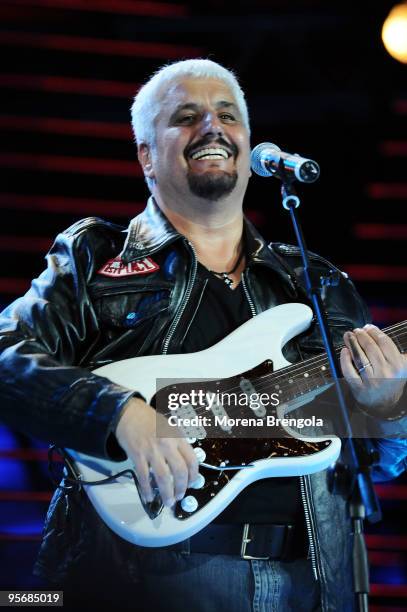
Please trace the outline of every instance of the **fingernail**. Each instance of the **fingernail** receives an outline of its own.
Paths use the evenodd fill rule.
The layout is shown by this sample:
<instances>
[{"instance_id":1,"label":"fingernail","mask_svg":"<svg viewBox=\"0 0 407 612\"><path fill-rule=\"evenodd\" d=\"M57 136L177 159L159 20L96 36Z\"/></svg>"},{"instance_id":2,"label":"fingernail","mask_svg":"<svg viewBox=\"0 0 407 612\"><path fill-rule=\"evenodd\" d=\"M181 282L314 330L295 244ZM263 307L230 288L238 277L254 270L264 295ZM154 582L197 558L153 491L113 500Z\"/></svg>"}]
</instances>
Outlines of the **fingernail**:
<instances>
[{"instance_id":1,"label":"fingernail","mask_svg":"<svg viewBox=\"0 0 407 612\"><path fill-rule=\"evenodd\" d=\"M153 500L153 499L142 497L141 500L142 498L142 503L144 504L148 504L152 502Z\"/></svg>"},{"instance_id":2,"label":"fingernail","mask_svg":"<svg viewBox=\"0 0 407 612\"><path fill-rule=\"evenodd\" d=\"M360 328L355 328L353 331L356 333L362 331Z\"/></svg>"},{"instance_id":3,"label":"fingernail","mask_svg":"<svg viewBox=\"0 0 407 612\"><path fill-rule=\"evenodd\" d=\"M174 498L170 498L166 500L165 499L164 505L168 507L171 507L175 505L175 500Z\"/></svg>"},{"instance_id":4,"label":"fingernail","mask_svg":"<svg viewBox=\"0 0 407 612\"><path fill-rule=\"evenodd\" d=\"M184 492L183 494L181 494L177 495L175 499L178 501L181 501L183 498L185 494Z\"/></svg>"}]
</instances>

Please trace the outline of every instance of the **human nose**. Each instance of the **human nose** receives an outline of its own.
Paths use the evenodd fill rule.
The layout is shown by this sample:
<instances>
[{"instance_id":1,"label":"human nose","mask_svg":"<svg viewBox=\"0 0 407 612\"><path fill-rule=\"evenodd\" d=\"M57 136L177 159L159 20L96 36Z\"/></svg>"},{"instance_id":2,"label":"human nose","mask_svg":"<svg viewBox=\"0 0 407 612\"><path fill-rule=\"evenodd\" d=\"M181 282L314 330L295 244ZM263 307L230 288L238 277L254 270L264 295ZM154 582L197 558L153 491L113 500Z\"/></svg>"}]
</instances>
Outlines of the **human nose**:
<instances>
[{"instance_id":1,"label":"human nose","mask_svg":"<svg viewBox=\"0 0 407 612\"><path fill-rule=\"evenodd\" d=\"M213 135L218 137L224 135L224 128L222 123L220 119L216 113L209 112L204 115L201 126L202 135Z\"/></svg>"}]
</instances>

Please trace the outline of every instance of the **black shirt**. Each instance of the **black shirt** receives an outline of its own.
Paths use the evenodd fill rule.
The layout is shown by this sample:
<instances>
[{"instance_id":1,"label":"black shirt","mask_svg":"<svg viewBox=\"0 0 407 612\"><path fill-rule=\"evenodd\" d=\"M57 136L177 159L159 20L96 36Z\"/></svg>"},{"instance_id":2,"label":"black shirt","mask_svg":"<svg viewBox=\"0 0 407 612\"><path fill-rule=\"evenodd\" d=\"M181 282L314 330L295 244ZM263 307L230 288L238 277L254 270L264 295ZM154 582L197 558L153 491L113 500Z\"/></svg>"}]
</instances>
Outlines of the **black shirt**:
<instances>
[{"instance_id":1,"label":"black shirt","mask_svg":"<svg viewBox=\"0 0 407 612\"><path fill-rule=\"evenodd\" d=\"M206 281L206 285L197 311L183 343L182 352L194 352L206 349L216 343L252 317L248 301L241 282L235 289L231 290L222 279L211 273L198 263L198 275L202 281ZM284 478L270 478L257 481L245 488L237 497L218 517L214 522L233 523L303 523L303 514L298 477L286 477Z\"/></svg>"}]
</instances>

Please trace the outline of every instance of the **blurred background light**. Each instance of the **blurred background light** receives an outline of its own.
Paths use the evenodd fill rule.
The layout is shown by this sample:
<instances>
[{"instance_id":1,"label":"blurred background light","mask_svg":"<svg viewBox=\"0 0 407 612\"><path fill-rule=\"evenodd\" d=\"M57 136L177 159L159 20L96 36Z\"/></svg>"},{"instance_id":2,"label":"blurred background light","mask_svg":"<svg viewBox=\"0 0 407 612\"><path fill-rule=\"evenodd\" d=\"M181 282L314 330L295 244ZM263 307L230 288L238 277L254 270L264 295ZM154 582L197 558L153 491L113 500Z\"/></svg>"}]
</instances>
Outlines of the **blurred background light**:
<instances>
[{"instance_id":1,"label":"blurred background light","mask_svg":"<svg viewBox=\"0 0 407 612\"><path fill-rule=\"evenodd\" d=\"M382 30L382 39L385 47L389 54L397 60L404 63L407 63L407 2L395 6L390 12L384 23Z\"/></svg>"}]
</instances>

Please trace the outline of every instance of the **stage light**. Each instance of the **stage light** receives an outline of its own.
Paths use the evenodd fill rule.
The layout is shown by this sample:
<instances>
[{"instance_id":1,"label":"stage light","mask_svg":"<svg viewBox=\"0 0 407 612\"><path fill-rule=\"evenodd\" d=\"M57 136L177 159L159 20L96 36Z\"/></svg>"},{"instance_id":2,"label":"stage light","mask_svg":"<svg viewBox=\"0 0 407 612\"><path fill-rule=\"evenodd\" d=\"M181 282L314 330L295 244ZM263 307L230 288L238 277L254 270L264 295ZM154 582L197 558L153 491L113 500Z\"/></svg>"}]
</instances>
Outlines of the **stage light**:
<instances>
[{"instance_id":1,"label":"stage light","mask_svg":"<svg viewBox=\"0 0 407 612\"><path fill-rule=\"evenodd\" d=\"M382 30L382 39L385 47L389 54L400 62L407 63L407 2L397 5L391 10L384 23Z\"/></svg>"}]
</instances>

